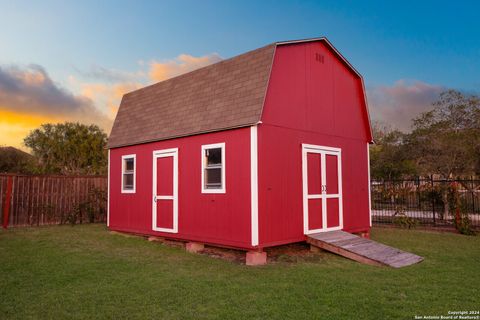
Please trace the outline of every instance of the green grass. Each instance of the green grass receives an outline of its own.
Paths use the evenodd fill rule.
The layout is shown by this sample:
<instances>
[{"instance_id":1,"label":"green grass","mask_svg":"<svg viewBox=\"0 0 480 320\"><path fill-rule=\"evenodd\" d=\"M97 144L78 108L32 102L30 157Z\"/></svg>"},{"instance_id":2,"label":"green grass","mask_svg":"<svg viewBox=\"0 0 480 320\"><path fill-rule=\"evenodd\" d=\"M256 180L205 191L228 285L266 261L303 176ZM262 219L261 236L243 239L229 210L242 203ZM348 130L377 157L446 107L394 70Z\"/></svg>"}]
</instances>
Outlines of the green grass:
<instances>
[{"instance_id":1,"label":"green grass","mask_svg":"<svg viewBox=\"0 0 480 320\"><path fill-rule=\"evenodd\" d=\"M425 256L425 261L420 264L400 269L383 268L367 266L327 253L320 253L318 259L307 259L294 262L281 262L261 267L250 267L202 255L189 254L178 248L148 242L141 238L131 238L109 234L103 225L82 225L16 229L0 232L0 319L56 319L60 318L83 319L99 318L122 319L367 319L413 319L415 315L444 315L450 310L480 310L480 237L469 237L455 234L393 229L373 229L373 239Z\"/></svg>"}]
</instances>

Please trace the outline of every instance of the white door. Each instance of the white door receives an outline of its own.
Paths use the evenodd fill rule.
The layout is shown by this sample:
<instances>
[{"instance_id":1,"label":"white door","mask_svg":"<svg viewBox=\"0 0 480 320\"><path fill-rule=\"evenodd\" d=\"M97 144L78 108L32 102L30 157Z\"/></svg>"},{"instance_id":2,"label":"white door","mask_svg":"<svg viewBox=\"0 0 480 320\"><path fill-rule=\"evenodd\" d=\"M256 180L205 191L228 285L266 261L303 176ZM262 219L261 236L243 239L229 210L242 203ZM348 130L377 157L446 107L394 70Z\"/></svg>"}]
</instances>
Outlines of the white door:
<instances>
[{"instance_id":1,"label":"white door","mask_svg":"<svg viewBox=\"0 0 480 320\"><path fill-rule=\"evenodd\" d=\"M342 182L341 167L341 149L307 144L302 144L302 162L303 196L304 234L337 230L341 230L343 226Z\"/></svg>"},{"instance_id":2,"label":"white door","mask_svg":"<svg viewBox=\"0 0 480 320\"><path fill-rule=\"evenodd\" d=\"M153 151L153 185L152 208L152 229L155 231L178 233L178 148Z\"/></svg>"}]
</instances>

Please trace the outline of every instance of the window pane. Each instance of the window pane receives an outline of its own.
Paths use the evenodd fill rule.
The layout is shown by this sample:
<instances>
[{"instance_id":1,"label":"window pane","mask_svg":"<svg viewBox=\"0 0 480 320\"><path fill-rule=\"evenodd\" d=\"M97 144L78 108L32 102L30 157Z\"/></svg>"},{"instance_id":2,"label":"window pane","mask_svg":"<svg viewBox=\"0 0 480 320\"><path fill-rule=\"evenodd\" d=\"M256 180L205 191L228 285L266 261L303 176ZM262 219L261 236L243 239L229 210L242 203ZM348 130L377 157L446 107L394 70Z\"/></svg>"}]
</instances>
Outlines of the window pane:
<instances>
[{"instance_id":1,"label":"window pane","mask_svg":"<svg viewBox=\"0 0 480 320\"><path fill-rule=\"evenodd\" d=\"M206 188L212 189L218 189L222 187L222 179L221 181L222 169L220 168L208 168L206 169L205 170L205 180Z\"/></svg>"},{"instance_id":2,"label":"window pane","mask_svg":"<svg viewBox=\"0 0 480 320\"><path fill-rule=\"evenodd\" d=\"M123 174L123 189L126 190L133 190L133 173L126 173L128 174Z\"/></svg>"},{"instance_id":3,"label":"window pane","mask_svg":"<svg viewBox=\"0 0 480 320\"><path fill-rule=\"evenodd\" d=\"M212 149L207 149L206 152L207 162L207 166L214 164L221 164L222 158L222 149L220 148L216 148Z\"/></svg>"},{"instance_id":4,"label":"window pane","mask_svg":"<svg viewBox=\"0 0 480 320\"><path fill-rule=\"evenodd\" d=\"M125 159L125 171L133 171L134 169L134 159L132 158L127 158L129 159Z\"/></svg>"}]
</instances>

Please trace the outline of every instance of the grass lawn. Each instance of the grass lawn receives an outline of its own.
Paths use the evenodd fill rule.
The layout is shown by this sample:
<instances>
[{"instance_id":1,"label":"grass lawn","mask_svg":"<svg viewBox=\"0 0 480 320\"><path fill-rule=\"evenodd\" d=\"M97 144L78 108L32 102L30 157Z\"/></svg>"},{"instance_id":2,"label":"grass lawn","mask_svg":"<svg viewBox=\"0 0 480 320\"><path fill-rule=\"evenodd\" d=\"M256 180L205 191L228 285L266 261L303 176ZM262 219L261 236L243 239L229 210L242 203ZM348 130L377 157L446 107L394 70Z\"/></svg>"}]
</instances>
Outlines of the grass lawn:
<instances>
[{"instance_id":1,"label":"grass lawn","mask_svg":"<svg viewBox=\"0 0 480 320\"><path fill-rule=\"evenodd\" d=\"M373 230L372 239L424 256L425 261L417 265L399 269L366 266L328 253L317 253L315 259L299 259L293 262L289 259L262 267L250 267L202 255L189 254L181 249L147 241L141 238L131 238L109 234L103 225L81 225L15 229L0 232L0 319L70 318L75 319L108 318L115 319L371 319L413 319L415 315L445 315L450 310L480 310L480 237L469 237L455 234L378 228Z\"/></svg>"}]
</instances>

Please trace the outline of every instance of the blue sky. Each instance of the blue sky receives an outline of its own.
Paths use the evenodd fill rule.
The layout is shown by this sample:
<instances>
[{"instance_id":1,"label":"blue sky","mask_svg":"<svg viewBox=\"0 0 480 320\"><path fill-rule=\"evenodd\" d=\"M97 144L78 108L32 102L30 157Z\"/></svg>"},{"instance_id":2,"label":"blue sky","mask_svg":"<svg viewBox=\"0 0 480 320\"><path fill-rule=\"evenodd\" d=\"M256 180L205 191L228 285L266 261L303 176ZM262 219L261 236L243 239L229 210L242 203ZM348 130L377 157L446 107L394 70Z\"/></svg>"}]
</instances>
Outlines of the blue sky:
<instances>
[{"instance_id":1,"label":"blue sky","mask_svg":"<svg viewBox=\"0 0 480 320\"><path fill-rule=\"evenodd\" d=\"M215 53L224 59L278 40L326 36L363 75L369 92L370 109L378 109L378 120L392 122L399 113L417 113L425 110L438 93L445 88L453 88L476 94L480 93L480 2L473 1L186 1L0 1L0 64L7 76L21 70L23 77L42 69L47 79L70 95L81 100L83 95L92 100L91 106L107 114L106 103L115 104L115 99L110 101L107 93L98 93L107 86L120 85L122 81L142 85L164 78L148 78L154 63L182 64L187 62L177 60L181 54L197 57L213 57ZM7 102L0 100L0 109L8 109ZM391 124L405 130L406 123ZM30 64L38 65L41 69L29 69ZM111 75L102 77L100 71ZM110 120L115 114L109 113Z\"/></svg>"}]
</instances>

